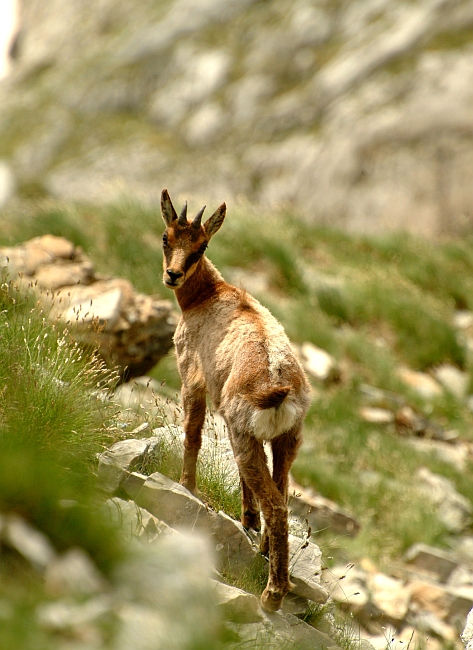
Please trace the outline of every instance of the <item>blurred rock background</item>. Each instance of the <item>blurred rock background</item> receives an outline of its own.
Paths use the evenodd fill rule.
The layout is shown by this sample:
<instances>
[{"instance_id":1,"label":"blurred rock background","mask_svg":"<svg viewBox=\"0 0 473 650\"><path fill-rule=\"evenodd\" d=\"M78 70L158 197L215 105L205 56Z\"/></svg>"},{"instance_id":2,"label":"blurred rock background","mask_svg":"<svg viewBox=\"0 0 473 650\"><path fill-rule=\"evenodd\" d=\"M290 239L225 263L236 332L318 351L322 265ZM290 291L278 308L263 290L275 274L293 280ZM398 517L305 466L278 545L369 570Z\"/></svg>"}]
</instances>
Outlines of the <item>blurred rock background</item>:
<instances>
[{"instance_id":1,"label":"blurred rock background","mask_svg":"<svg viewBox=\"0 0 473 650\"><path fill-rule=\"evenodd\" d=\"M419 234L461 233L471 225L473 199L473 44L473 2L469 0L271 0L140 0L134 3L115 0L18 0L18 21L12 46L10 73L0 85L0 200L4 203L10 196L49 196L69 200L107 201L126 190L151 203L165 185L176 194L203 195L206 201L231 201L242 194L255 204L292 206L310 222L323 222L352 231L374 233L403 228Z\"/></svg>"}]
</instances>

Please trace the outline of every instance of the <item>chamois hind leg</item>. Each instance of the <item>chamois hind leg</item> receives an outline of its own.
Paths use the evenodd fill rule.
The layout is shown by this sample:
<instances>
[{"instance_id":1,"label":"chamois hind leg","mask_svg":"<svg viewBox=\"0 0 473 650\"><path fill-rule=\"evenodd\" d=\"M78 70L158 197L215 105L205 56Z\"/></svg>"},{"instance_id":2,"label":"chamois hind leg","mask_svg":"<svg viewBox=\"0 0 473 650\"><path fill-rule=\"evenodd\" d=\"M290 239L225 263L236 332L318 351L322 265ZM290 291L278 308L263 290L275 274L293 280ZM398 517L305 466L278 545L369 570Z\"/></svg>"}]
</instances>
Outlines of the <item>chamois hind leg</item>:
<instances>
[{"instance_id":1,"label":"chamois hind leg","mask_svg":"<svg viewBox=\"0 0 473 650\"><path fill-rule=\"evenodd\" d=\"M259 501L240 474L240 478L242 501L242 509L241 522L245 529L252 529L256 531L260 531L261 527L260 510Z\"/></svg>"},{"instance_id":2,"label":"chamois hind leg","mask_svg":"<svg viewBox=\"0 0 473 650\"><path fill-rule=\"evenodd\" d=\"M302 428L302 424L298 424L289 431L276 437L271 442L273 465L273 479L282 495L287 505L288 501L288 494L289 472L292 465L296 457L298 449L302 441L301 432ZM269 532L268 527L265 527L261 541L260 550L265 556L268 552L269 548Z\"/></svg>"},{"instance_id":3,"label":"chamois hind leg","mask_svg":"<svg viewBox=\"0 0 473 650\"><path fill-rule=\"evenodd\" d=\"M269 471L262 443L250 434L238 432L229 426L231 439L240 474L248 487L258 497L266 526L269 530L269 576L267 585L261 597L261 603L263 608L268 611L275 611L280 608L284 597L290 590L291 586L288 573L288 566L289 560L287 506Z\"/></svg>"},{"instance_id":4,"label":"chamois hind leg","mask_svg":"<svg viewBox=\"0 0 473 650\"><path fill-rule=\"evenodd\" d=\"M205 416L206 407L205 388L198 386L187 387L184 383L181 391L185 417L184 424L185 437L183 465L180 482L185 487L192 492L195 492L196 486L196 467L198 454L201 446L202 438L201 434Z\"/></svg>"}]
</instances>

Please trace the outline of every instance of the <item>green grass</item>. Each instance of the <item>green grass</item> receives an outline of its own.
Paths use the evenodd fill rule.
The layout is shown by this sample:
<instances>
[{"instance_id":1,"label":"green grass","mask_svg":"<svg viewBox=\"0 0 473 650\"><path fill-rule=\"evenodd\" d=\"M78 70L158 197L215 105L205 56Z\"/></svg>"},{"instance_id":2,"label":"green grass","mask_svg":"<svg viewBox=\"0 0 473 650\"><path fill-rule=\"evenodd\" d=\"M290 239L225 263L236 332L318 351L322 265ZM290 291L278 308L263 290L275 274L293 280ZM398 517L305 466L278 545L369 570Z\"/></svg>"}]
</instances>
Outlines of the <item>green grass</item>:
<instances>
[{"instance_id":1,"label":"green grass","mask_svg":"<svg viewBox=\"0 0 473 650\"><path fill-rule=\"evenodd\" d=\"M85 505L90 505L95 495L95 480L92 471L96 454L113 441L115 434L112 424L116 410L93 393L111 386L112 375L98 364L94 357L78 348L70 339L67 332L48 322L33 301L13 291L11 283L4 281L0 294L0 512L20 514L51 537L58 549L67 548L81 540L81 544L94 555L100 565L108 569L121 552L112 532L97 519ZM69 498L77 502L73 507L65 507L60 504Z\"/></svg>"}]
</instances>

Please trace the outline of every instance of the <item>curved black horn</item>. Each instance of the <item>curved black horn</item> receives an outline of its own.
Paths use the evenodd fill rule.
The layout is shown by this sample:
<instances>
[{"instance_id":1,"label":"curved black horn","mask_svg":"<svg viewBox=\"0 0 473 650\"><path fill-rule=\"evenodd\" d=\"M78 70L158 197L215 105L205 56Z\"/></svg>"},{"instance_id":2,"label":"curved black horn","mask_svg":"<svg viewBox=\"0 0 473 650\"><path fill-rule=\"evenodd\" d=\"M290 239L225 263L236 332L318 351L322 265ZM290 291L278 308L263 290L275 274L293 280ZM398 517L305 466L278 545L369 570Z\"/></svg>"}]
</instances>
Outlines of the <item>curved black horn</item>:
<instances>
[{"instance_id":1,"label":"curved black horn","mask_svg":"<svg viewBox=\"0 0 473 650\"><path fill-rule=\"evenodd\" d=\"M187 224L187 200L184 204L184 205L178 218L178 224L182 226Z\"/></svg>"},{"instance_id":2,"label":"curved black horn","mask_svg":"<svg viewBox=\"0 0 473 650\"><path fill-rule=\"evenodd\" d=\"M196 228L200 228L201 224L201 221L203 213L206 207L205 204L202 209L198 212L194 219L192 223L192 227L198 229Z\"/></svg>"}]
</instances>

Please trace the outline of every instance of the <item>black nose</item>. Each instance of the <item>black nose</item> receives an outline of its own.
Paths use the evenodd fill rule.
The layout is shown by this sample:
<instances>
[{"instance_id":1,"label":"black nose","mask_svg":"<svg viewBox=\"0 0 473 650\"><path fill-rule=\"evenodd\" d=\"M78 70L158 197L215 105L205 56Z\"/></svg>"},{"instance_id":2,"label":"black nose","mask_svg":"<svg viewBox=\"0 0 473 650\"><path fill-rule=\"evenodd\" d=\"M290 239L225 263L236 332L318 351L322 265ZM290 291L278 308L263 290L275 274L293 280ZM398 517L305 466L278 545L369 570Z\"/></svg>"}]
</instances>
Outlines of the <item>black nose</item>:
<instances>
[{"instance_id":1,"label":"black nose","mask_svg":"<svg viewBox=\"0 0 473 650\"><path fill-rule=\"evenodd\" d=\"M183 276L183 273L181 272L175 272L169 269L167 269L166 273L167 273L172 283L173 283L179 278Z\"/></svg>"}]
</instances>

